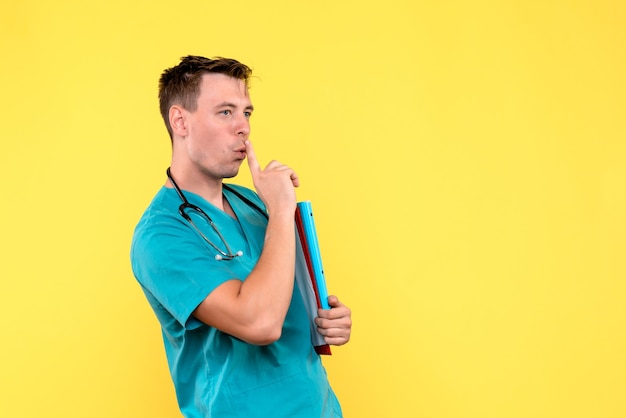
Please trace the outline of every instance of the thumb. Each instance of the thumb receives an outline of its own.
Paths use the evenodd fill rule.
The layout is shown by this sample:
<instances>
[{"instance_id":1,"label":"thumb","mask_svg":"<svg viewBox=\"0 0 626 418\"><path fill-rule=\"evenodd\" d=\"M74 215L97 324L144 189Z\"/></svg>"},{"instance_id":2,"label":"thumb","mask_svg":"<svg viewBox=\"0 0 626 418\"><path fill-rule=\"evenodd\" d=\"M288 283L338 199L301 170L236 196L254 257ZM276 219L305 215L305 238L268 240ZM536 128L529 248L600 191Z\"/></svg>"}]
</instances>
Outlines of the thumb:
<instances>
[{"instance_id":1,"label":"thumb","mask_svg":"<svg viewBox=\"0 0 626 418\"><path fill-rule=\"evenodd\" d=\"M341 305L341 303L337 297L333 295L330 295L327 300L328 303L331 308L333 308Z\"/></svg>"}]
</instances>

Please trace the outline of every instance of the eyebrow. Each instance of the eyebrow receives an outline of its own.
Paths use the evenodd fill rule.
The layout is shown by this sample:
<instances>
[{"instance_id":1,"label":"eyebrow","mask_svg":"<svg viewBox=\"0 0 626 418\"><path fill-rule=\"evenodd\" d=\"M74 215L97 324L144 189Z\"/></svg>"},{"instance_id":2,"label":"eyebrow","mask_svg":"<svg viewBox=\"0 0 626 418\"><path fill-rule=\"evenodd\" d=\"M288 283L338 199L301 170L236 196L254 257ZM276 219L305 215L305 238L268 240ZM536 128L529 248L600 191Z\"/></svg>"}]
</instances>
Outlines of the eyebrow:
<instances>
[{"instance_id":1,"label":"eyebrow","mask_svg":"<svg viewBox=\"0 0 626 418\"><path fill-rule=\"evenodd\" d=\"M223 102L216 106L218 108L223 107L238 108L236 107L238 106L233 103L227 102ZM248 110L252 111L254 110L254 106L251 104L244 108L244 110Z\"/></svg>"}]
</instances>

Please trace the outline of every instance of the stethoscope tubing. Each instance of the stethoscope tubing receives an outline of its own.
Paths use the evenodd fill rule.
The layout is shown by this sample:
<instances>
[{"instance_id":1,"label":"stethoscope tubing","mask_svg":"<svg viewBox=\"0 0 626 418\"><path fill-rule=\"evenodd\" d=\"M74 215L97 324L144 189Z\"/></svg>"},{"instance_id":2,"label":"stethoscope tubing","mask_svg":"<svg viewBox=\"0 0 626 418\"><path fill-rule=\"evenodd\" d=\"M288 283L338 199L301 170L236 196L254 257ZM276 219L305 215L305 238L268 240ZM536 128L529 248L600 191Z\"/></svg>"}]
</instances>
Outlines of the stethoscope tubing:
<instances>
[{"instance_id":1,"label":"stethoscope tubing","mask_svg":"<svg viewBox=\"0 0 626 418\"><path fill-rule=\"evenodd\" d=\"M199 207L190 203L172 176L169 166L166 171L167 176L182 201L178 209L179 213L195 230L203 239L207 243L218 252L215 257L216 260L230 260L243 255L242 251L233 252L225 239L218 229L210 216ZM211 227L216 233L226 248L226 251L221 250L217 245L210 240L205 235L197 226L185 210L188 209L196 211L206 219ZM223 184L223 187L228 190L267 219L268 219L267 213L255 203L230 186Z\"/></svg>"}]
</instances>

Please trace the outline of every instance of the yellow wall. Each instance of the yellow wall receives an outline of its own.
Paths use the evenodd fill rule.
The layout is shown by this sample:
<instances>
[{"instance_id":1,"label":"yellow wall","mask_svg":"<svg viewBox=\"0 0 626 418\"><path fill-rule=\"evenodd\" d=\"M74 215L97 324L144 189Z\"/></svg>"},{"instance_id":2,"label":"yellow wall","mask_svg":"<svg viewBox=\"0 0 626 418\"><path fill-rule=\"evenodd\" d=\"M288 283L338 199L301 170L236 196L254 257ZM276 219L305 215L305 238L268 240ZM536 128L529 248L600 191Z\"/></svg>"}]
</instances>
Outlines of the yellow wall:
<instances>
[{"instance_id":1,"label":"yellow wall","mask_svg":"<svg viewBox=\"0 0 626 418\"><path fill-rule=\"evenodd\" d=\"M626 8L622 1L509 1L249 2L55 1L31 0L0 5L1 231L0 294L0 417L173 417L177 410L161 344L158 326L130 271L128 256L132 228L163 179L169 160L169 141L157 110L156 87L159 73L187 54L234 56L255 68L253 136L261 160L280 159L298 169L302 182L298 198L313 200L330 291L354 308L353 341L324 360L347 417L511 418L544 417L626 417L626 243Z\"/></svg>"}]
</instances>

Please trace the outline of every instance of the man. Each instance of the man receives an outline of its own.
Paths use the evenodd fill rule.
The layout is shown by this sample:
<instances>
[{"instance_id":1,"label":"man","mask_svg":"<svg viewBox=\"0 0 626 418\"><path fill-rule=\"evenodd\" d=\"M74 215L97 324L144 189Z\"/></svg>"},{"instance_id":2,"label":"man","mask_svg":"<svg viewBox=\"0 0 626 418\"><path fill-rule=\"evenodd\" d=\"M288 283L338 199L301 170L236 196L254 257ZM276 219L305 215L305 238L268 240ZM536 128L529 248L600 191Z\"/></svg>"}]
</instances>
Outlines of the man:
<instances>
[{"instance_id":1,"label":"man","mask_svg":"<svg viewBox=\"0 0 626 418\"><path fill-rule=\"evenodd\" d=\"M312 345L308 318L298 286L294 282L296 250L294 216L296 205L295 188L300 184L296 172L285 165L273 160L262 170L249 139L252 105L248 92L249 68L233 59L187 56L176 66L163 72L159 85L160 109L172 141L172 158L167 181L158 192L136 227L131 250L131 259L133 271L161 324L168 363L182 414L189 417L341 417L341 408L330 386L319 356ZM315 323L328 344L343 345L351 338L351 311L334 296L329 296L330 310L319 310ZM234 177L246 157L256 192L240 186L223 184L223 179Z\"/></svg>"}]
</instances>

